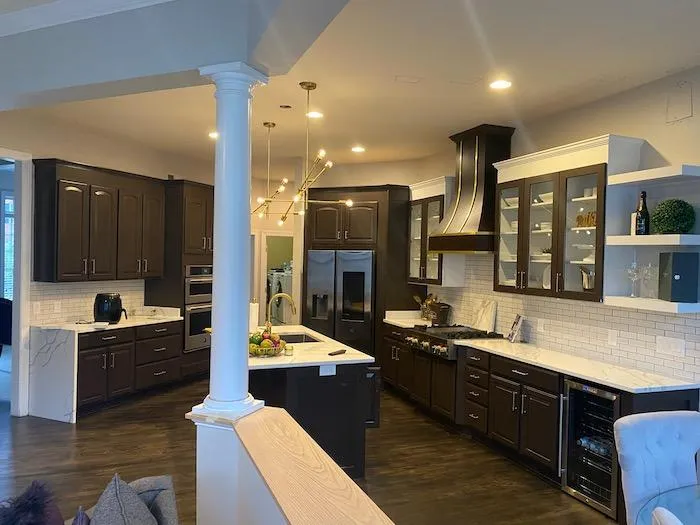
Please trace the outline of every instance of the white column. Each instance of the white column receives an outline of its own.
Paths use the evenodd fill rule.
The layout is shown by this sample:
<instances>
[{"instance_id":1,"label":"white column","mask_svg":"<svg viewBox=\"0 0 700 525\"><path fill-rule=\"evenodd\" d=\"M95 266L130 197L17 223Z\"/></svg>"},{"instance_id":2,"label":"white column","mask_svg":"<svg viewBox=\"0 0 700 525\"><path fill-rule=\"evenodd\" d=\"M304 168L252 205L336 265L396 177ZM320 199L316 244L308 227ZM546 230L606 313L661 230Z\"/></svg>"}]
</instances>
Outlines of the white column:
<instances>
[{"instance_id":1,"label":"white column","mask_svg":"<svg viewBox=\"0 0 700 525\"><path fill-rule=\"evenodd\" d=\"M262 401L255 400L248 392L248 331L251 251L250 246L251 143L250 124L252 90L256 85L268 81L266 76L243 62L201 68L200 73L211 78L216 86L217 130L219 134L216 146L214 221L214 236L210 391L203 404L193 408L195 412L218 412L235 419L262 407Z\"/></svg>"}]
</instances>

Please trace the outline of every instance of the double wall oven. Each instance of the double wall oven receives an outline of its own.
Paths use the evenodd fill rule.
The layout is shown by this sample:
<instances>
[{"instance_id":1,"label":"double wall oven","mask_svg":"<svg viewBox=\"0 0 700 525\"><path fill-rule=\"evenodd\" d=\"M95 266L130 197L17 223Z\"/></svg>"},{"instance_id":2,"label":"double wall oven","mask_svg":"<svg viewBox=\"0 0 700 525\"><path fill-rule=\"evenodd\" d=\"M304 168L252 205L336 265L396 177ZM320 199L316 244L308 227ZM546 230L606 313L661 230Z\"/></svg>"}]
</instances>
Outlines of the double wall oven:
<instances>
[{"instance_id":1,"label":"double wall oven","mask_svg":"<svg viewBox=\"0 0 700 525\"><path fill-rule=\"evenodd\" d=\"M211 335L204 330L211 327L212 297L212 288L213 276L212 265L186 265L185 282L185 333L184 352L186 353L209 347L211 343Z\"/></svg>"}]
</instances>

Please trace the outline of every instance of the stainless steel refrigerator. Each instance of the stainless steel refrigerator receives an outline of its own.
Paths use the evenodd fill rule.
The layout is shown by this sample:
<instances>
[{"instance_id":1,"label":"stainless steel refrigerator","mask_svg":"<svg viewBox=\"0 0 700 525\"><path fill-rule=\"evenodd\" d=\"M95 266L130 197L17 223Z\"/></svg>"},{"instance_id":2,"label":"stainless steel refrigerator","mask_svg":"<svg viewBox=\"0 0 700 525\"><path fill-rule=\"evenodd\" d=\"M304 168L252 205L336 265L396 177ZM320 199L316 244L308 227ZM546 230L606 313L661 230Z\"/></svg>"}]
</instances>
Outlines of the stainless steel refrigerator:
<instances>
[{"instance_id":1,"label":"stainless steel refrigerator","mask_svg":"<svg viewBox=\"0 0 700 525\"><path fill-rule=\"evenodd\" d=\"M306 300L303 319L304 324L310 328L359 350L373 355L374 291L374 250L308 250L305 270L306 280Z\"/></svg>"}]
</instances>

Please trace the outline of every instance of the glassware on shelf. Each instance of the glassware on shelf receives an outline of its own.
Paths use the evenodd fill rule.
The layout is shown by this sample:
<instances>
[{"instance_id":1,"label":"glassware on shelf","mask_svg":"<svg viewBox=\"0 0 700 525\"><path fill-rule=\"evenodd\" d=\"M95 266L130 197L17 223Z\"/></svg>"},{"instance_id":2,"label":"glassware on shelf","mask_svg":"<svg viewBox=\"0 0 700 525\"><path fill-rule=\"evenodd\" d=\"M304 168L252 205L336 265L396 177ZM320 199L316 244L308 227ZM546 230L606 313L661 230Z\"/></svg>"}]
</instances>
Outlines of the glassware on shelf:
<instances>
[{"instance_id":1,"label":"glassware on shelf","mask_svg":"<svg viewBox=\"0 0 700 525\"><path fill-rule=\"evenodd\" d=\"M652 263L647 263L641 267L641 286L640 295L647 298L656 298L658 294L658 276L659 266Z\"/></svg>"},{"instance_id":2,"label":"glassware on shelf","mask_svg":"<svg viewBox=\"0 0 700 525\"><path fill-rule=\"evenodd\" d=\"M640 265L635 261L626 268L627 276L630 280L632 284L632 289L630 297L640 297L637 289L637 284L642 276L642 269Z\"/></svg>"},{"instance_id":3,"label":"glassware on shelf","mask_svg":"<svg viewBox=\"0 0 700 525\"><path fill-rule=\"evenodd\" d=\"M596 227L597 193L598 174L594 171L580 175L565 177L566 204L565 216L562 288L567 291L587 293L593 293L595 289L596 273L596 243L597 231Z\"/></svg>"},{"instance_id":4,"label":"glassware on shelf","mask_svg":"<svg viewBox=\"0 0 700 525\"><path fill-rule=\"evenodd\" d=\"M553 210L554 180L548 180L532 184L528 188L528 202L530 202L528 231L527 276L527 287L533 289L551 289L552 277L552 238L554 222Z\"/></svg>"},{"instance_id":5,"label":"glassware on shelf","mask_svg":"<svg viewBox=\"0 0 700 525\"><path fill-rule=\"evenodd\" d=\"M518 223L519 193L519 187L512 187L500 190L500 198L498 199L499 213L499 232L498 265L498 274L497 279L499 284L503 286L516 287L518 284L518 266L517 262L519 221Z\"/></svg>"}]
</instances>

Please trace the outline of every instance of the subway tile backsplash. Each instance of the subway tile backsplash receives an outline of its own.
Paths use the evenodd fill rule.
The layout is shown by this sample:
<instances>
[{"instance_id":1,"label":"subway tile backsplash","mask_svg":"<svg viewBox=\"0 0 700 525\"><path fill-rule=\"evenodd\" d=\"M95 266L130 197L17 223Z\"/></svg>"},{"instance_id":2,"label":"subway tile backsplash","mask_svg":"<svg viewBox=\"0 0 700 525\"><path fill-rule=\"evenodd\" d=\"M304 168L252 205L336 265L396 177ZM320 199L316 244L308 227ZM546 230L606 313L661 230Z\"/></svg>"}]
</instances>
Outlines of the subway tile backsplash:
<instances>
[{"instance_id":1,"label":"subway tile backsplash","mask_svg":"<svg viewBox=\"0 0 700 525\"><path fill-rule=\"evenodd\" d=\"M31 324L42 324L68 321L93 320L93 308L95 295L100 292L113 293L120 293L123 305L129 315L143 309L144 303L144 280L130 280L128 281L115 281L56 283L32 282L30 286L30 312Z\"/></svg>"},{"instance_id":2,"label":"subway tile backsplash","mask_svg":"<svg viewBox=\"0 0 700 525\"><path fill-rule=\"evenodd\" d=\"M611 307L597 303L493 292L493 254L465 255L464 288L449 288L429 286L429 292L436 294L441 301L451 304L453 309L452 322L469 324L483 299L493 299L498 303L496 330L504 334L508 332L516 314L521 313L525 318L521 334L523 340L544 348L583 356L624 366L689 380L700 381L700 314L670 315L644 311Z\"/></svg>"}]
</instances>

